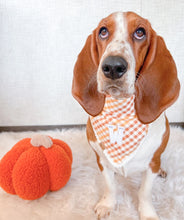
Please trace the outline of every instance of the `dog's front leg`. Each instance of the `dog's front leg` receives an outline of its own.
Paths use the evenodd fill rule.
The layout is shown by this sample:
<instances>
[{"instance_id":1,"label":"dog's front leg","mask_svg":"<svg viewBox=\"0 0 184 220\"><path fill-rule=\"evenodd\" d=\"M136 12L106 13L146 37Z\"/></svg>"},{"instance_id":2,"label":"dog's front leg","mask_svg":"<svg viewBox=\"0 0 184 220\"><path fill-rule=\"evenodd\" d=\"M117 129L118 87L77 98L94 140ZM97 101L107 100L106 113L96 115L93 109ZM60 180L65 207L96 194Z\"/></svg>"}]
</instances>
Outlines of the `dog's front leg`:
<instances>
[{"instance_id":1,"label":"dog's front leg","mask_svg":"<svg viewBox=\"0 0 184 220\"><path fill-rule=\"evenodd\" d=\"M115 208L116 204L116 186L115 182L114 173L113 171L105 167L103 167L103 169L102 173L105 179L105 183L106 185L104 188L105 190L103 195L99 202L97 204L95 208L95 211L98 217L98 219L104 218L108 216L113 209Z\"/></svg>"},{"instance_id":2,"label":"dog's front leg","mask_svg":"<svg viewBox=\"0 0 184 220\"><path fill-rule=\"evenodd\" d=\"M159 220L159 217L158 217L152 204L152 185L154 180L157 175L156 173L152 173L151 169L149 168L143 175L142 183L140 188L138 196L139 198L139 208L140 220Z\"/></svg>"}]
</instances>

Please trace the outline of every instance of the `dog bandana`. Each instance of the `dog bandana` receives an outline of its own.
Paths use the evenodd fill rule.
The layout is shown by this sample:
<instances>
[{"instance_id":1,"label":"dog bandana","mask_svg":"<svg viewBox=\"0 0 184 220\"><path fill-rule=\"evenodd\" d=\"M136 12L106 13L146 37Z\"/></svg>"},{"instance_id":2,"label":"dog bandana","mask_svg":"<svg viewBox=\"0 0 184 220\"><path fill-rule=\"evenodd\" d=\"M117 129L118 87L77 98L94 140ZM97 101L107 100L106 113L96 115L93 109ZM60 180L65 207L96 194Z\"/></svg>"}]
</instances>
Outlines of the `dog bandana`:
<instances>
[{"instance_id":1,"label":"dog bandana","mask_svg":"<svg viewBox=\"0 0 184 220\"><path fill-rule=\"evenodd\" d=\"M138 119L135 110L134 106L134 102L135 96L132 96L129 98L121 100L117 100L111 97L112 96L107 96L105 102L104 108L102 112L97 116L93 117L91 115L91 122L98 142L103 144L105 148L104 153L109 161L116 167L121 167L132 158L135 154L138 148L143 141L148 131L148 125L142 124Z\"/></svg>"}]
</instances>

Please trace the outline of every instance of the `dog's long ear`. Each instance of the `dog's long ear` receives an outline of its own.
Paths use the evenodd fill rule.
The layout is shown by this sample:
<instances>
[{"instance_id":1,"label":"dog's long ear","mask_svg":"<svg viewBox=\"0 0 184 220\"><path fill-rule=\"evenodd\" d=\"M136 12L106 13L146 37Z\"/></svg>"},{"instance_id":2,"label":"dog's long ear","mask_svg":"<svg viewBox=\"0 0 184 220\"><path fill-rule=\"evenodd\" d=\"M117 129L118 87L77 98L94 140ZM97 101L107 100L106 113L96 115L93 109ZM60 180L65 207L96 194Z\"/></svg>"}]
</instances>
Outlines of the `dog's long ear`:
<instances>
[{"instance_id":1,"label":"dog's long ear","mask_svg":"<svg viewBox=\"0 0 184 220\"><path fill-rule=\"evenodd\" d=\"M167 108L176 100L179 94L180 86L177 76L177 71L175 63L170 53L166 47L164 40L159 36L152 30L150 38L150 45L142 67L140 73L139 77L135 84L136 91L135 102L135 107L139 120L143 123L148 123L152 122Z\"/></svg>"},{"instance_id":2,"label":"dog's long ear","mask_svg":"<svg viewBox=\"0 0 184 220\"><path fill-rule=\"evenodd\" d=\"M88 114L95 116L99 114L102 110L104 105L105 96L102 94L98 92L97 87L97 77L96 79L98 65L99 63L98 56L98 49L96 43L95 34L95 30L87 39L85 45L79 55L74 68L74 72L72 89L72 93L75 99L78 101Z\"/></svg>"}]
</instances>

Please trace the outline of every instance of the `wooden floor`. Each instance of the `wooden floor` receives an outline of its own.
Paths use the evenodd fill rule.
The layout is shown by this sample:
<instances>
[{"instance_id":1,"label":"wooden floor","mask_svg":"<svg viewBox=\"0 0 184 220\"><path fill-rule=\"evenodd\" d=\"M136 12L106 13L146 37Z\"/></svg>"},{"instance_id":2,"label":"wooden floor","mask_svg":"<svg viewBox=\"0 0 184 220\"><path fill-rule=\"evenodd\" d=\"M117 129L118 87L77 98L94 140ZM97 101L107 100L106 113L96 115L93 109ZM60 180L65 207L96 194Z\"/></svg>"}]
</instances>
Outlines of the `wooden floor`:
<instances>
[{"instance_id":1,"label":"wooden floor","mask_svg":"<svg viewBox=\"0 0 184 220\"><path fill-rule=\"evenodd\" d=\"M85 128L86 125L82 124L78 125L54 125L38 126L0 126L0 132L13 132L30 131L47 130L51 130L60 129L58 130L65 129L78 128L80 129Z\"/></svg>"},{"instance_id":2,"label":"wooden floor","mask_svg":"<svg viewBox=\"0 0 184 220\"><path fill-rule=\"evenodd\" d=\"M86 125L85 124L82 124L78 125L54 125L38 126L34 125L36 126L0 126L0 132L13 132L30 131L47 130L49 130L60 129L58 130L65 129L78 128L80 129L85 128ZM181 123L170 123L171 126L176 126L180 127L184 129L184 122L179 122Z\"/></svg>"}]
</instances>

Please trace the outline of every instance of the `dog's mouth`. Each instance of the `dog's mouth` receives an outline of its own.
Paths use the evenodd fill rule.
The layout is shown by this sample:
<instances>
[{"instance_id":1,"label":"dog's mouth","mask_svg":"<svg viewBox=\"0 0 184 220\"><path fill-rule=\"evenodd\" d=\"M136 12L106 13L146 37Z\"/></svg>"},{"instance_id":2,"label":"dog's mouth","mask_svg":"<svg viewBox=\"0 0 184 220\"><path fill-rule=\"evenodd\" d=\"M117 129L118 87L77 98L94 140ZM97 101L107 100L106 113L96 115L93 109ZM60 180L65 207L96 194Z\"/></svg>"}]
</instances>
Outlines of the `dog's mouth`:
<instances>
[{"instance_id":1,"label":"dog's mouth","mask_svg":"<svg viewBox=\"0 0 184 220\"><path fill-rule=\"evenodd\" d=\"M102 91L105 95L109 95L116 99L121 99L128 98L133 94L130 94L125 91L121 88L117 86L112 85L107 87Z\"/></svg>"},{"instance_id":2,"label":"dog's mouth","mask_svg":"<svg viewBox=\"0 0 184 220\"><path fill-rule=\"evenodd\" d=\"M112 96L112 98L117 99L121 99L130 98L135 92L135 81L134 77L128 77L127 73L122 77L119 79L114 80L108 79L100 72L98 72L97 75L97 79L98 91L103 94ZM133 74L129 75L130 76L134 76Z\"/></svg>"}]
</instances>

